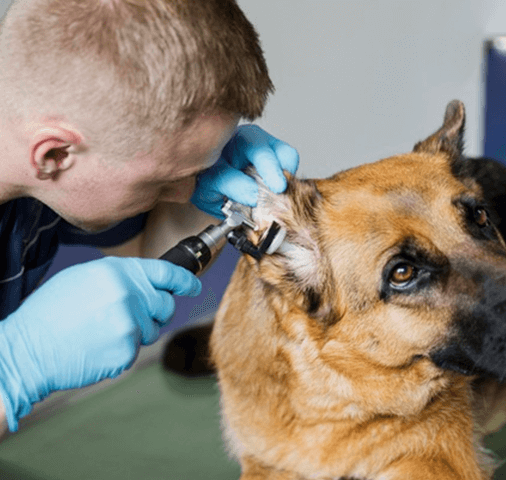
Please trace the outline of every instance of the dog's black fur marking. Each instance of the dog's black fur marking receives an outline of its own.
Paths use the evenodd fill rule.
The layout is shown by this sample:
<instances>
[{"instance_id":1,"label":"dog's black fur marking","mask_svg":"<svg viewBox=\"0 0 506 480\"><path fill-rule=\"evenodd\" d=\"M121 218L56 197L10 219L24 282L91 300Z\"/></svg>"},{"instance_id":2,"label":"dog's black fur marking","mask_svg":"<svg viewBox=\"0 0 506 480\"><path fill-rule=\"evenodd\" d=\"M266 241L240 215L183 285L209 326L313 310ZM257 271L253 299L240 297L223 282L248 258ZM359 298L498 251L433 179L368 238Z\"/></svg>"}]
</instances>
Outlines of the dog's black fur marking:
<instances>
[{"instance_id":1,"label":"dog's black fur marking","mask_svg":"<svg viewBox=\"0 0 506 480\"><path fill-rule=\"evenodd\" d=\"M467 158L453 163L452 168L454 176L461 180L468 178L472 179L480 185L490 218L492 222L498 229L503 237L506 237L506 167L498 161L488 158Z\"/></svg>"},{"instance_id":2,"label":"dog's black fur marking","mask_svg":"<svg viewBox=\"0 0 506 480\"><path fill-rule=\"evenodd\" d=\"M306 303L307 313L311 316L317 313L321 306L322 302L322 298L320 294L313 288L307 288L305 292Z\"/></svg>"},{"instance_id":3,"label":"dog's black fur marking","mask_svg":"<svg viewBox=\"0 0 506 480\"><path fill-rule=\"evenodd\" d=\"M454 331L446 346L432 353L431 358L436 364L444 368L455 370L468 375L477 375L497 378L500 382L506 380L506 278L495 278L491 275L480 281L481 290L479 299L470 309L462 309L456 312L453 323Z\"/></svg>"},{"instance_id":4,"label":"dog's black fur marking","mask_svg":"<svg viewBox=\"0 0 506 480\"><path fill-rule=\"evenodd\" d=\"M488 204L486 200L480 201L473 197L465 196L454 201L454 205L463 212L465 223L465 227L469 234L473 236L477 240L489 241L498 239L496 227L492 217L496 218L496 214L493 210L493 206ZM487 212L488 222L484 225L478 225L477 220L477 212L479 209L483 209Z\"/></svg>"},{"instance_id":5,"label":"dog's black fur marking","mask_svg":"<svg viewBox=\"0 0 506 480\"><path fill-rule=\"evenodd\" d=\"M467 266L468 273L474 284L479 285L481 289L480 298L470 310L457 312L453 321L455 332L445 348L433 353L432 359L438 365L470 375L478 375L482 377L494 377L501 381L506 380L506 278L496 272L473 271L473 266ZM464 182L468 179L472 179L481 187L484 204L491 221L504 239L506 235L506 167L498 161L488 158L464 158L452 163L452 172L456 178ZM498 247L496 252L504 256L504 251Z\"/></svg>"}]
</instances>

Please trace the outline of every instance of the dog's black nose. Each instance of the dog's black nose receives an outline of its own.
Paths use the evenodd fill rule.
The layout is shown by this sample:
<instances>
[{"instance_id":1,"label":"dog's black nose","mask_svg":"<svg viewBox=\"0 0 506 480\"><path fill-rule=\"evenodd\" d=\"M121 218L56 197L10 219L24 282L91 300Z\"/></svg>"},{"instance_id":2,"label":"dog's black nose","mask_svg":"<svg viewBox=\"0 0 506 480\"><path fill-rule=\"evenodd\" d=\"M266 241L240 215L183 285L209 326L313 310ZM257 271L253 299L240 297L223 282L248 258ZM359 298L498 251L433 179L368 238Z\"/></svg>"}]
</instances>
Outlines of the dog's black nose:
<instances>
[{"instance_id":1,"label":"dog's black nose","mask_svg":"<svg viewBox=\"0 0 506 480\"><path fill-rule=\"evenodd\" d=\"M431 354L431 360L442 369L455 371L464 375L481 375L479 376L487 375L487 373L477 366L472 359L468 358L466 354L457 343L455 344L451 344L446 347Z\"/></svg>"}]
</instances>

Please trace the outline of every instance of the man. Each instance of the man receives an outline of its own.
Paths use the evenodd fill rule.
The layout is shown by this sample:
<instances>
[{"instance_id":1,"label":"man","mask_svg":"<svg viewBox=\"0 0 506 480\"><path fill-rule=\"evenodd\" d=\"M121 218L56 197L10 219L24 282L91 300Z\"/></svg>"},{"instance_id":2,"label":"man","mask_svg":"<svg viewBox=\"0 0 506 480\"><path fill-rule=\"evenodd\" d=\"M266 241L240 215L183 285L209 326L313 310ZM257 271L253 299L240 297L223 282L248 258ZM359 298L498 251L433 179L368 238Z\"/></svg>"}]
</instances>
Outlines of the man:
<instances>
[{"instance_id":1,"label":"man","mask_svg":"<svg viewBox=\"0 0 506 480\"><path fill-rule=\"evenodd\" d=\"M252 120L261 114L272 87L256 33L233 0L17 0L6 15L0 35L0 247L5 256L0 272L0 413L4 427L16 432L19 419L31 412L32 405L56 390L81 387L118 375L133 364L140 347L157 341L160 328L175 313L172 294L194 296L200 292L200 282L190 272L164 261L141 258L106 258L67 268L33 291L49 266L59 243L80 243L109 247L129 241L129 255L140 257L152 252L157 229L166 227L159 209L167 208L165 202L192 203L208 213L219 217L224 196L251 206L256 203L256 184L240 170L253 163L269 187L279 193L287 187L281 170L296 171L298 160L295 150L254 126L236 127L241 118Z\"/></svg>"}]
</instances>

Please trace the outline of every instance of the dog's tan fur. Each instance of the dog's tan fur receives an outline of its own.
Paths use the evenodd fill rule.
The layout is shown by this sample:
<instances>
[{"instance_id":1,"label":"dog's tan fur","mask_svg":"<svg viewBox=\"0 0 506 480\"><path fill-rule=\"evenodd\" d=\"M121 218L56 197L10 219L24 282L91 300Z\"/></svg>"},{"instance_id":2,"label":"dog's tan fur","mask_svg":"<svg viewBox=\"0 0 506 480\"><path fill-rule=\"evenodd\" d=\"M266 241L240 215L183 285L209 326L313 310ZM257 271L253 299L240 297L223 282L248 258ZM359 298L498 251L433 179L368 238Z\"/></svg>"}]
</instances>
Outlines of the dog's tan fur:
<instances>
[{"instance_id":1,"label":"dog's tan fur","mask_svg":"<svg viewBox=\"0 0 506 480\"><path fill-rule=\"evenodd\" d=\"M484 406L498 407L493 400L505 392L493 382L480 384L482 396L477 398L472 388L473 378L439 368L429 358L430 351L447 341L456 306L471 302L476 288L471 278L451 271L446 281L416 295L398 295L386 302L379 294L383 269L405 237L415 238L427 254L457 262L464 258L506 266L498 250L505 248L501 237L491 246L478 245L463 228L461 214L451 201L465 194L479 199L483 192L475 181L458 179L451 171L458 149L456 137L464 122L463 106L455 101L448 109L443 128L418 145L413 152L355 168L321 181L290 179L287 193L276 197L263 187L254 218L264 229L274 219L289 231L283 250L258 262L248 257L241 258L217 314L211 342L213 360L217 368L221 393L224 431L231 452L240 460L243 480L326 480L349 479L414 480L489 479L493 466L480 447L480 439L492 421Z\"/></svg>"}]
</instances>

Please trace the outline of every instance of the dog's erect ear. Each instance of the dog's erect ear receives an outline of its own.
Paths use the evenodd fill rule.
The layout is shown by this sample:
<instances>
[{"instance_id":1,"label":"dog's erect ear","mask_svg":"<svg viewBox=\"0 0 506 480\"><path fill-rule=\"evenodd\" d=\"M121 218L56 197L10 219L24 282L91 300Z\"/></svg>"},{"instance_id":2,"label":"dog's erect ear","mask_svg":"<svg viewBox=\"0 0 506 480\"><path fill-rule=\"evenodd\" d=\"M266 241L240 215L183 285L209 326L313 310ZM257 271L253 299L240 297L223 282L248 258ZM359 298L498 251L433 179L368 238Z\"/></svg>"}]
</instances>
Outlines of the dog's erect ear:
<instances>
[{"instance_id":1,"label":"dog's erect ear","mask_svg":"<svg viewBox=\"0 0 506 480\"><path fill-rule=\"evenodd\" d=\"M463 150L463 139L465 123L465 111L464 104L458 100L454 100L447 105L443 125L440 129L423 141L417 143L414 148L414 152L422 152L434 155L441 152L448 154L451 160L455 161L461 158Z\"/></svg>"},{"instance_id":2,"label":"dog's erect ear","mask_svg":"<svg viewBox=\"0 0 506 480\"><path fill-rule=\"evenodd\" d=\"M266 187L258 176L254 175L259 185L259 193L258 206L252 210L253 218L263 231L275 220L287 233L282 246L271 263L275 263L279 268L279 277L277 281L290 284L289 288L303 295L306 310L311 316L318 317L326 321L330 315L329 298L329 289L332 284L330 270L322 253L318 237L318 213L321 209L321 203L323 199L314 181L299 179L287 174L288 186L284 194L276 195Z\"/></svg>"}]
</instances>

